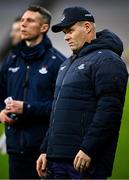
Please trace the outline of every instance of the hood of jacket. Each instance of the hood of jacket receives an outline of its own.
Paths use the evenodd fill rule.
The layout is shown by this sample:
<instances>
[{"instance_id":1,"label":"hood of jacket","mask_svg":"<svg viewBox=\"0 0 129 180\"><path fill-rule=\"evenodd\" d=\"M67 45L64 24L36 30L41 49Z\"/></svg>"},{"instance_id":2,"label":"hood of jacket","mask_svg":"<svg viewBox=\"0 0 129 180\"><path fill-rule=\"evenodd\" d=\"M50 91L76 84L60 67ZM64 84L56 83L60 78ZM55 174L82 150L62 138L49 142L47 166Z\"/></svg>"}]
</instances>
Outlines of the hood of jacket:
<instances>
[{"instance_id":1,"label":"hood of jacket","mask_svg":"<svg viewBox=\"0 0 129 180\"><path fill-rule=\"evenodd\" d=\"M102 49L106 49L110 50L114 52L120 56L122 55L123 49L123 44L119 37L114 33L106 29L102 31L96 33L96 39L92 40L92 42L90 43L85 43L82 49L79 51L78 56L82 56L93 51Z\"/></svg>"}]
</instances>

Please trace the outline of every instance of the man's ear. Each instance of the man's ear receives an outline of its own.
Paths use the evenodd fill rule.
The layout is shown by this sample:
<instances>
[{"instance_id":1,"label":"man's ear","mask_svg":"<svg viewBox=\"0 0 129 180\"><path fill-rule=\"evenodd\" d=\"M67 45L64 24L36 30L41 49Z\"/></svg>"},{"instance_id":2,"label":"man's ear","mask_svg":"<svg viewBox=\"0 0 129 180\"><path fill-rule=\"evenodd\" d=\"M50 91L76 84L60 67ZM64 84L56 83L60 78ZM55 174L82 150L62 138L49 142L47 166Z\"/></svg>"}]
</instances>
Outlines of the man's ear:
<instances>
[{"instance_id":1,"label":"man's ear","mask_svg":"<svg viewBox=\"0 0 129 180\"><path fill-rule=\"evenodd\" d=\"M86 21L85 21L84 25L85 23L85 28L87 33L91 32L92 28L92 26L90 22Z\"/></svg>"},{"instance_id":2,"label":"man's ear","mask_svg":"<svg viewBox=\"0 0 129 180\"><path fill-rule=\"evenodd\" d=\"M48 31L49 29L49 25L47 24L43 24L40 29L41 33L44 33Z\"/></svg>"}]
</instances>

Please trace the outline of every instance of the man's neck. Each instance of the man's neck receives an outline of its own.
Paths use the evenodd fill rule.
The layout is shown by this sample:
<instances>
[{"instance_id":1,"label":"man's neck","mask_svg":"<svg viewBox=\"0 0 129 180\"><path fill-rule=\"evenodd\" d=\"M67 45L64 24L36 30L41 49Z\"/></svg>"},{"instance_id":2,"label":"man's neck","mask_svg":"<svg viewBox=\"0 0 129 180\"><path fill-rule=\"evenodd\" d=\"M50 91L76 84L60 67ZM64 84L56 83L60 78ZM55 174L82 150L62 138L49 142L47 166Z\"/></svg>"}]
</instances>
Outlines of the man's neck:
<instances>
[{"instance_id":1,"label":"man's neck","mask_svg":"<svg viewBox=\"0 0 129 180\"><path fill-rule=\"evenodd\" d=\"M43 40L43 36L42 35L40 36L39 37L32 40L27 40L25 41L27 46L30 47L32 47L38 44Z\"/></svg>"}]
</instances>

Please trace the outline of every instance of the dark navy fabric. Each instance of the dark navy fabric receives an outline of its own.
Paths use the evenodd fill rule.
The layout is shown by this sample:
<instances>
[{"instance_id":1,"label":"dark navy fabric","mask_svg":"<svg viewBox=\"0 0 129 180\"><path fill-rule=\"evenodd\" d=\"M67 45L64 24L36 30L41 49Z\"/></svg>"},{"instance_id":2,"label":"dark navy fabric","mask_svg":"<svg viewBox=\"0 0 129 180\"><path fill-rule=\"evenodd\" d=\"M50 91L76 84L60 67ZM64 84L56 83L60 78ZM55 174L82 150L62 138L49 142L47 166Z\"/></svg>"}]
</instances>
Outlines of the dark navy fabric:
<instances>
[{"instance_id":1,"label":"dark navy fabric","mask_svg":"<svg viewBox=\"0 0 129 180\"><path fill-rule=\"evenodd\" d=\"M47 174L46 179L107 179L106 172L104 168L105 167L101 167L101 170L100 167L98 167L94 170L94 174L90 174L90 173L87 169L86 171L81 173L75 170L73 164L71 163L65 162L61 161L63 162L49 162L48 165Z\"/></svg>"},{"instance_id":2,"label":"dark navy fabric","mask_svg":"<svg viewBox=\"0 0 129 180\"><path fill-rule=\"evenodd\" d=\"M13 153L15 154L9 154L9 178L10 180L13 179L11 180L18 179L16 180L21 179L40 179L36 170L36 162L39 156L39 153L32 152L34 153L24 154L19 154Z\"/></svg>"},{"instance_id":3,"label":"dark navy fabric","mask_svg":"<svg viewBox=\"0 0 129 180\"><path fill-rule=\"evenodd\" d=\"M63 158L68 159L73 159L79 150L82 150L92 158L92 167L95 168L99 165L100 167L104 166L108 175L110 176L113 164L117 142L125 96L128 75L126 67L124 63L120 57L123 50L123 46L121 40L113 33L105 29L104 31L97 33L97 38L90 43L91 44L86 43L77 55L75 54L61 65L57 79L53 106L52 110L50 127L45 140L41 147L41 152L47 152L47 159L59 159Z\"/></svg>"},{"instance_id":4,"label":"dark navy fabric","mask_svg":"<svg viewBox=\"0 0 129 180\"><path fill-rule=\"evenodd\" d=\"M60 65L64 62L65 58L62 54L52 47L52 45L48 37L46 35L40 44L33 47L27 47L24 41L17 45L15 49L11 52L5 61L1 69L0 76L0 109L2 110L5 106L4 99L10 96L15 100L24 101L23 114L20 116L18 116L18 119L14 125L10 126L6 125L7 147L8 152L15 152L19 153L19 152L23 153L33 151L39 147L43 139L48 127L50 115L51 108L54 94L55 83Z\"/></svg>"}]
</instances>

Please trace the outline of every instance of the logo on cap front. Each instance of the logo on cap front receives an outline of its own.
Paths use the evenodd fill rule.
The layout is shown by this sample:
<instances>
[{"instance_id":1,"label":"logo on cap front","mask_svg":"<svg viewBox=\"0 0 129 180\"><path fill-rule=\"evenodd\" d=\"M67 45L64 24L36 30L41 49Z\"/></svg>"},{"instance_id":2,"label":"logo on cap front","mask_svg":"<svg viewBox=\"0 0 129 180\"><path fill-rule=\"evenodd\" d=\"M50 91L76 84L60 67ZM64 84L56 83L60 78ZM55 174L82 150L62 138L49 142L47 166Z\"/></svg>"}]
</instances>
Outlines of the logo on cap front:
<instances>
[{"instance_id":1,"label":"logo on cap front","mask_svg":"<svg viewBox=\"0 0 129 180\"><path fill-rule=\"evenodd\" d=\"M92 17L92 15L90 14L85 14L85 17Z\"/></svg>"},{"instance_id":2,"label":"logo on cap front","mask_svg":"<svg viewBox=\"0 0 129 180\"><path fill-rule=\"evenodd\" d=\"M61 23L65 18L64 14L61 19Z\"/></svg>"}]
</instances>

